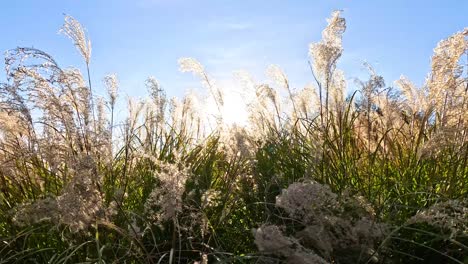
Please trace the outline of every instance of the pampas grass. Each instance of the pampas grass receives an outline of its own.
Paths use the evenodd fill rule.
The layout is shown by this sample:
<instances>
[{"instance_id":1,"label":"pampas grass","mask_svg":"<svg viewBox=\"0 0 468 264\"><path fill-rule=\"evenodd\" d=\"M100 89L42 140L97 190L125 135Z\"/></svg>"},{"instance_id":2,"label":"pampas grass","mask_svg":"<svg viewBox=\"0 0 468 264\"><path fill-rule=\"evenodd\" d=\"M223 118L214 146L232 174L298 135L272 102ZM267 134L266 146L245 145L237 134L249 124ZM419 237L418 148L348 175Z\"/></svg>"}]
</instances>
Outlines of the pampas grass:
<instances>
[{"instance_id":1,"label":"pampas grass","mask_svg":"<svg viewBox=\"0 0 468 264\"><path fill-rule=\"evenodd\" d=\"M468 51L467 29L440 42L434 51L431 71L425 84L419 88L403 75L393 88L368 64L369 79L356 81L358 90L348 95L345 73L338 68L337 63L343 52L342 42L347 24L340 12L334 12L322 34L322 40L309 46L312 84L298 90L293 90L286 74L277 64L266 69L272 83L259 83L245 71L237 73L249 116L249 122L244 126L225 124L222 115L225 99L222 90L200 62L192 58L179 59L181 72L191 72L199 78L208 96L192 92L181 98L168 98L157 78L149 77L145 82L150 96L143 100L128 99L127 115L123 121L116 122L115 107L120 99L118 77L112 74L103 78L108 93L107 98L93 98L90 74L91 48L90 41L81 24L67 15L61 32L71 38L86 63L87 80L78 69L61 67L49 54L36 49L18 48L7 52L5 61L7 80L0 87L0 263L204 263L221 262L244 263L402 263L463 263L468 255L467 224L468 169L466 66L461 61ZM203 106L207 104L205 97L210 97L216 105L215 122Z\"/></svg>"}]
</instances>

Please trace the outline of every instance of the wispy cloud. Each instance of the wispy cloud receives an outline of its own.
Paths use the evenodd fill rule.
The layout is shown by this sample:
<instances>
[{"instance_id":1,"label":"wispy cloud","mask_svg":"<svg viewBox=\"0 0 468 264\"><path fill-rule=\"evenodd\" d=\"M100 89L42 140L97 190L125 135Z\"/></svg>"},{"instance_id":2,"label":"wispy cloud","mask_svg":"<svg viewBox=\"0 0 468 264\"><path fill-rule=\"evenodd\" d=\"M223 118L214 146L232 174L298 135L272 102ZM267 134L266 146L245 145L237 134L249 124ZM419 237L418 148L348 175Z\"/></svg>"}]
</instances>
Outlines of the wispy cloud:
<instances>
[{"instance_id":1,"label":"wispy cloud","mask_svg":"<svg viewBox=\"0 0 468 264\"><path fill-rule=\"evenodd\" d=\"M255 25L256 24L251 21L240 21L239 19L229 18L223 18L219 19L216 19L211 21L207 24L205 29L211 31L220 32L241 31L251 30L254 29Z\"/></svg>"},{"instance_id":2,"label":"wispy cloud","mask_svg":"<svg viewBox=\"0 0 468 264\"><path fill-rule=\"evenodd\" d=\"M259 53L260 45L255 41L250 42L246 41L240 45L221 48L217 47L206 47L203 51L207 67L214 73L218 75L223 75L223 77L228 77L232 71L240 69L245 69L257 71L261 69L265 66L265 59Z\"/></svg>"},{"instance_id":3,"label":"wispy cloud","mask_svg":"<svg viewBox=\"0 0 468 264\"><path fill-rule=\"evenodd\" d=\"M246 30L251 29L253 28L253 24L249 23L241 22L237 23L227 23L223 25L226 29L231 30Z\"/></svg>"}]
</instances>

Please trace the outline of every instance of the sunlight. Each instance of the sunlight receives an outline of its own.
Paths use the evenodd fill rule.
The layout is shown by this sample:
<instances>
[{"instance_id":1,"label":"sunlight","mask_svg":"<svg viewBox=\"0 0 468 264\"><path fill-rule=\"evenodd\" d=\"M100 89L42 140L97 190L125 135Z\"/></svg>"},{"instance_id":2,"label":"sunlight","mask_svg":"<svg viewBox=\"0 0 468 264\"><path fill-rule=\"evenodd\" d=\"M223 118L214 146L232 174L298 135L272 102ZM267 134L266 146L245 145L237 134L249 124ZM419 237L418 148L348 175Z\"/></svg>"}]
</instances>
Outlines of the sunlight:
<instances>
[{"instance_id":1,"label":"sunlight","mask_svg":"<svg viewBox=\"0 0 468 264\"><path fill-rule=\"evenodd\" d=\"M319 37L305 21L320 14L310 15L310 7L302 6L275 8L278 14L286 13L285 22L270 16L276 1L269 1L250 14L242 7L242 16L232 20L230 14L211 9L225 4L201 6L210 11L202 13L185 1L183 10L176 10L171 24L168 10L149 12L112 12L115 5L98 5L106 8L93 15L94 8L83 9L87 22L101 32L92 30L96 46L79 20L66 15L60 32L71 39L70 54L59 50L56 56L34 47L18 47L4 52L4 79L0 78L0 263L201 263L396 263L467 263L468 249L468 139L468 27L436 43L425 83L419 85L403 75L392 84L368 63L363 64L368 72L361 78L341 66L351 59L342 56L349 46L356 55L368 51L374 57L375 42L367 44L358 26L372 24L372 37L378 39L386 35L395 38L395 31L405 31L403 41L411 50L400 49L408 68L419 68L408 54L425 47L413 42L421 37L412 28L438 36L456 25L449 25L442 32L438 28L452 19L438 21L437 27L421 24L408 27L406 18L401 29L391 31L368 13L380 16L389 8L351 13L353 31L344 35L348 24L341 11L333 11ZM2 34L21 44L27 35L37 36L37 27L26 31L10 20L19 15L31 16L42 4L24 12L13 14L2 24L16 34ZM163 59L173 59L180 54L196 54L178 59L180 77L170 72L174 68ZM44 27L56 22L34 18L22 24ZM394 43L384 41L381 47L387 56L393 56ZM216 25L230 23L227 29L212 27L214 15L221 17ZM62 68L74 57L82 59L77 66ZM342 41L354 34L359 46ZM292 28L302 31L300 40L293 38ZM122 40L104 34L106 30L122 36ZM102 76L104 66L117 73ZM391 60L387 69L402 70ZM196 36L209 37L209 42L199 42ZM400 12L412 15L405 3ZM313 39L307 56L306 39ZM383 16L394 18L395 8ZM134 17L123 19L122 13L132 13ZM146 35L139 40L134 31L142 32ZM255 30L266 24L271 30ZM56 43L45 39L33 43ZM161 85L150 73L165 81ZM131 90L139 97L125 96ZM55 17L53 10L43 18ZM138 82L135 73L146 78ZM307 10L306 16L293 11ZM238 10L230 3L226 9ZM232 52L232 45L242 48ZM293 56L286 53L294 47ZM168 0L136 0L159 2ZM130 57L139 63L132 65Z\"/></svg>"},{"instance_id":2,"label":"sunlight","mask_svg":"<svg viewBox=\"0 0 468 264\"><path fill-rule=\"evenodd\" d=\"M244 127L248 125L248 113L246 104L239 91L238 85L235 84L231 81L223 81L218 83L222 89L224 105L221 108L221 115L224 125L236 125ZM202 110L210 121L210 123L215 124L214 118L219 112L218 108L212 96L208 96L205 100L205 105Z\"/></svg>"},{"instance_id":3,"label":"sunlight","mask_svg":"<svg viewBox=\"0 0 468 264\"><path fill-rule=\"evenodd\" d=\"M237 93L231 89L228 89L225 93L224 97L226 99L222 110L222 114L223 120L225 124L231 125L235 124L241 126L246 126L248 119L248 114L245 103L242 97Z\"/></svg>"}]
</instances>

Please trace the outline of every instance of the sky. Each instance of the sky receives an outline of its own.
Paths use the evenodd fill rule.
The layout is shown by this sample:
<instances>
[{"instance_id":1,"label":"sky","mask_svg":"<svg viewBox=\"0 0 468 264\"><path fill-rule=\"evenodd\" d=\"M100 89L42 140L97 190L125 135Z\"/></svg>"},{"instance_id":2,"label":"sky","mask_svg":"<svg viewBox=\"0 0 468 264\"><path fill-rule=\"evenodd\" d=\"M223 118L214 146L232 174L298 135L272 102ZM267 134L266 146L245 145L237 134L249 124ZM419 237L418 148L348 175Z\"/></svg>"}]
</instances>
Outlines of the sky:
<instances>
[{"instance_id":1,"label":"sky","mask_svg":"<svg viewBox=\"0 0 468 264\"><path fill-rule=\"evenodd\" d=\"M232 72L241 69L251 72L258 81L266 80L264 72L269 64L278 64L285 71L294 89L299 89L313 81L308 64L308 44L319 41L327 18L333 10L342 10L347 22L347 29L343 39L344 53L338 66L345 71L346 77L351 83L354 78L366 78L367 73L362 64L366 60L385 78L387 85L391 85L402 73L418 84L423 84L430 67L430 58L434 48L440 40L468 26L468 1L452 0L437 1L425 0L412 1L402 0L385 1L317 0L174 0L41 0L3 0L0 6L0 52L17 47L34 47L45 51L52 55L62 67L76 66L84 70L84 62L69 39L57 33L63 23L64 13L73 16L86 28L92 42L91 75L97 94L105 95L102 80L106 74L116 73L120 81L121 94L139 97L147 95L144 80L150 76L156 77L169 96L181 96L188 89L201 87L196 78L189 73L179 73L177 61L180 57L193 57L200 61L212 77L222 82L232 79ZM0 81L6 77L2 71Z\"/></svg>"}]
</instances>

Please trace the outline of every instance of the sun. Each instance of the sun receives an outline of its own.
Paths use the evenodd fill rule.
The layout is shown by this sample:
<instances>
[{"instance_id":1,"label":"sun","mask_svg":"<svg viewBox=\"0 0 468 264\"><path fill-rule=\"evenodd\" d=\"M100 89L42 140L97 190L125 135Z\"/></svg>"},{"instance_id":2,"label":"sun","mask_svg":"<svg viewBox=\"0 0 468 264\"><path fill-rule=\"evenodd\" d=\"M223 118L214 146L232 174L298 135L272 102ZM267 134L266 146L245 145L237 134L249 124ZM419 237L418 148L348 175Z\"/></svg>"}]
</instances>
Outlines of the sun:
<instances>
[{"instance_id":1,"label":"sun","mask_svg":"<svg viewBox=\"0 0 468 264\"><path fill-rule=\"evenodd\" d=\"M232 91L228 91L225 95L225 99L222 111L222 117L225 124L231 125L246 126L248 123L248 115L247 108L245 102L241 96L237 94Z\"/></svg>"},{"instance_id":2,"label":"sun","mask_svg":"<svg viewBox=\"0 0 468 264\"><path fill-rule=\"evenodd\" d=\"M212 96L208 96L205 100L205 105L203 108L209 119L213 119L217 116L221 116L222 122L226 125L248 126L248 115L247 106L245 101L242 97L240 92L236 90L234 85L230 85L229 83L223 83L222 87L223 101L223 105L219 107L214 100Z\"/></svg>"}]
</instances>

